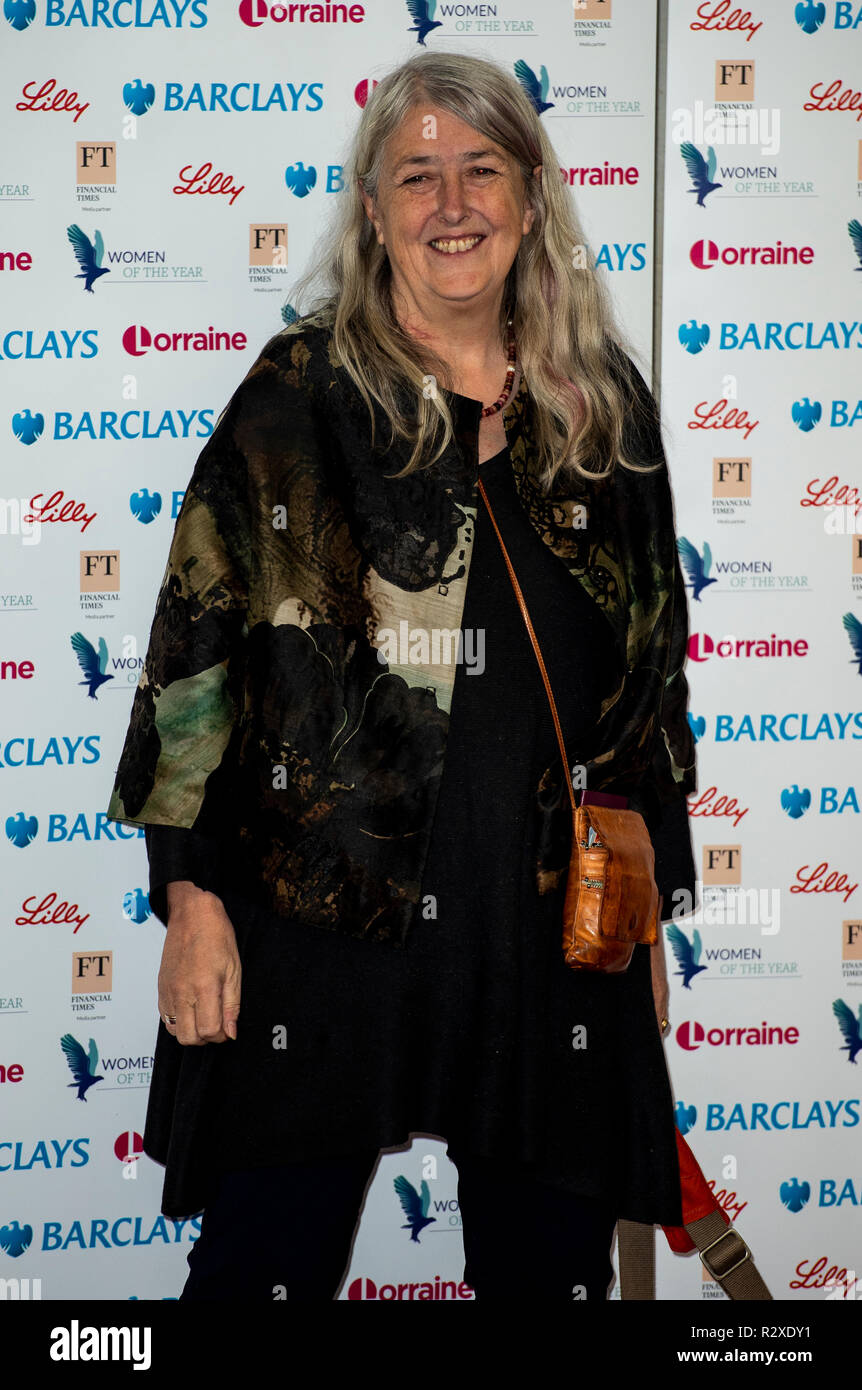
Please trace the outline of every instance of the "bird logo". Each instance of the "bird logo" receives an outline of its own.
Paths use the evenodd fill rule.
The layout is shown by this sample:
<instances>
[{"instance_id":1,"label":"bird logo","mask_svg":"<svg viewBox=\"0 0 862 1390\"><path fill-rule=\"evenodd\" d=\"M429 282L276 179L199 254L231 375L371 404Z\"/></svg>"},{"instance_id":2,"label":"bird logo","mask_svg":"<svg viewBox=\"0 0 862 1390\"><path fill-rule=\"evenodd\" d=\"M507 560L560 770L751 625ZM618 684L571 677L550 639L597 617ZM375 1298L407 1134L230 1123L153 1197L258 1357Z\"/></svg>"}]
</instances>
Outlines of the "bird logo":
<instances>
[{"instance_id":1,"label":"bird logo","mask_svg":"<svg viewBox=\"0 0 862 1390\"><path fill-rule=\"evenodd\" d=\"M305 166L302 161L298 161L292 165L287 167L285 171L285 181L288 189L298 197L303 198L315 187L317 180L317 174L314 166Z\"/></svg>"},{"instance_id":2,"label":"bird logo","mask_svg":"<svg viewBox=\"0 0 862 1390\"><path fill-rule=\"evenodd\" d=\"M98 1050L94 1040L90 1038L88 1053L84 1051L83 1046L70 1034L65 1034L61 1039L61 1046L74 1079L69 1088L77 1087L79 1100L86 1101L86 1092L94 1084L105 1078L94 1075L98 1061Z\"/></svg>"},{"instance_id":3,"label":"bird logo","mask_svg":"<svg viewBox=\"0 0 862 1390\"><path fill-rule=\"evenodd\" d=\"M708 543L704 543L702 556L686 537L682 536L678 539L677 547L681 557L683 566L688 577L687 581L692 587L693 600L700 601L700 595L704 589L718 581L709 577L712 560L711 548Z\"/></svg>"},{"instance_id":4,"label":"bird logo","mask_svg":"<svg viewBox=\"0 0 862 1390\"><path fill-rule=\"evenodd\" d=\"M104 637L99 637L98 654L91 643L80 632L76 632L70 639L85 679L78 684L88 686L88 697L95 699L98 688L107 681L115 678L110 674L105 674L108 658L108 649Z\"/></svg>"},{"instance_id":5,"label":"bird logo","mask_svg":"<svg viewBox=\"0 0 862 1390\"><path fill-rule=\"evenodd\" d=\"M856 219L852 219L848 224L848 230L855 252L860 264L853 268L857 271L862 270L862 224Z\"/></svg>"},{"instance_id":6,"label":"bird logo","mask_svg":"<svg viewBox=\"0 0 862 1390\"><path fill-rule=\"evenodd\" d=\"M860 1004L858 1018L854 1016L852 1010L842 999L833 1002L833 1011L837 1019L840 1029L845 1040L845 1044L839 1050L848 1051L848 1061L855 1064L857 1054L862 1050L862 1035L859 1030L862 1026L862 1006Z\"/></svg>"},{"instance_id":7,"label":"bird logo","mask_svg":"<svg viewBox=\"0 0 862 1390\"><path fill-rule=\"evenodd\" d=\"M675 1119L676 1127L683 1136L689 1132L693 1127L696 1121L697 1114L695 1106L687 1106L680 1101L675 1104Z\"/></svg>"},{"instance_id":8,"label":"bird logo","mask_svg":"<svg viewBox=\"0 0 862 1390\"><path fill-rule=\"evenodd\" d=\"M810 1184L806 1181L800 1183L797 1177L781 1183L779 1191L780 1198L784 1206L790 1211L796 1213L803 1209L810 1198L811 1192Z\"/></svg>"},{"instance_id":9,"label":"bird logo","mask_svg":"<svg viewBox=\"0 0 862 1390\"><path fill-rule=\"evenodd\" d=\"M688 191L697 194L696 205L705 207L705 197L723 185L714 181L717 164L715 149L709 145L706 160L700 153L696 146L689 142L683 142L680 148L680 152L693 185Z\"/></svg>"},{"instance_id":10,"label":"bird logo","mask_svg":"<svg viewBox=\"0 0 862 1390\"><path fill-rule=\"evenodd\" d=\"M688 353L694 355L698 354L709 341L710 331L707 323L699 324L693 317L686 323L680 325L678 331L678 339Z\"/></svg>"},{"instance_id":11,"label":"bird logo","mask_svg":"<svg viewBox=\"0 0 862 1390\"><path fill-rule=\"evenodd\" d=\"M23 812L19 811L16 816L8 816L5 823L5 830L7 837L14 846L20 848L28 846L35 838L38 831L38 819L34 816L25 817Z\"/></svg>"},{"instance_id":12,"label":"bird logo","mask_svg":"<svg viewBox=\"0 0 862 1390\"><path fill-rule=\"evenodd\" d=\"M780 802L782 808L792 819L799 819L811 806L811 794L809 789L800 789L797 784L793 784L791 788L786 788L781 791Z\"/></svg>"},{"instance_id":13,"label":"bird logo","mask_svg":"<svg viewBox=\"0 0 862 1390\"><path fill-rule=\"evenodd\" d=\"M425 37L436 27L442 27L442 23L433 19L436 8L436 0L406 0L408 10L411 17L414 21L414 26L406 31L417 33L417 41L420 45L425 46Z\"/></svg>"},{"instance_id":14,"label":"bird logo","mask_svg":"<svg viewBox=\"0 0 862 1390\"><path fill-rule=\"evenodd\" d=\"M35 0L5 0L3 11L3 16L14 30L23 31L33 22L36 16L36 7Z\"/></svg>"},{"instance_id":15,"label":"bird logo","mask_svg":"<svg viewBox=\"0 0 862 1390\"><path fill-rule=\"evenodd\" d=\"M123 897L122 909L125 917L136 924L140 924L148 919L152 912L148 894L138 887L127 892Z\"/></svg>"},{"instance_id":16,"label":"bird logo","mask_svg":"<svg viewBox=\"0 0 862 1390\"><path fill-rule=\"evenodd\" d=\"M791 414L793 421L802 432L810 432L820 420L822 416L822 407L819 401L812 401L805 395L801 400L793 403L791 410Z\"/></svg>"},{"instance_id":17,"label":"bird logo","mask_svg":"<svg viewBox=\"0 0 862 1390\"><path fill-rule=\"evenodd\" d=\"M690 983L698 973L705 971L707 967L699 964L702 948L701 936L698 930L694 930L692 943L676 924L670 924L666 929L677 963L681 968L673 973L682 977L684 987L690 990Z\"/></svg>"},{"instance_id":18,"label":"bird logo","mask_svg":"<svg viewBox=\"0 0 862 1390\"><path fill-rule=\"evenodd\" d=\"M394 1180L394 1186L397 1193L404 1213L407 1218L401 1229L409 1229L411 1233L410 1240L419 1244L419 1232L437 1219L427 1215L430 1205L430 1192L427 1181L423 1179L418 1193L406 1177L399 1175Z\"/></svg>"},{"instance_id":19,"label":"bird logo","mask_svg":"<svg viewBox=\"0 0 862 1390\"><path fill-rule=\"evenodd\" d=\"M287 303L282 307L281 314L282 319L285 326L289 326L296 322L299 316L293 305Z\"/></svg>"},{"instance_id":20,"label":"bird logo","mask_svg":"<svg viewBox=\"0 0 862 1390\"><path fill-rule=\"evenodd\" d=\"M161 495L157 492L150 494L149 489L143 488L130 495L129 503L132 514L143 524L149 524L160 513L162 505Z\"/></svg>"},{"instance_id":21,"label":"bird logo","mask_svg":"<svg viewBox=\"0 0 862 1390\"><path fill-rule=\"evenodd\" d=\"M155 89L152 83L144 85L139 78L134 81L124 84L123 91L123 100L128 109L136 116L142 115L149 111L155 102Z\"/></svg>"},{"instance_id":22,"label":"bird logo","mask_svg":"<svg viewBox=\"0 0 862 1390\"><path fill-rule=\"evenodd\" d=\"M92 243L86 234L76 223L67 228L67 235L72 245L81 270L75 277L85 280L84 290L92 293L92 284L103 275L110 272L109 268L102 266L104 243L100 232L96 229Z\"/></svg>"},{"instance_id":23,"label":"bird logo","mask_svg":"<svg viewBox=\"0 0 862 1390\"><path fill-rule=\"evenodd\" d=\"M689 711L687 718L691 731L696 743L704 736L706 729L706 721L704 716L693 716Z\"/></svg>"},{"instance_id":24,"label":"bird logo","mask_svg":"<svg viewBox=\"0 0 862 1390\"><path fill-rule=\"evenodd\" d=\"M524 59L515 61L514 68L515 76L539 116L552 107L556 104L546 100L550 86L547 68L542 64L539 79Z\"/></svg>"},{"instance_id":25,"label":"bird logo","mask_svg":"<svg viewBox=\"0 0 862 1390\"><path fill-rule=\"evenodd\" d=\"M33 1229L29 1224L22 1226L15 1220L0 1227L0 1247L13 1258L17 1258L29 1248L33 1238Z\"/></svg>"},{"instance_id":26,"label":"bird logo","mask_svg":"<svg viewBox=\"0 0 862 1390\"><path fill-rule=\"evenodd\" d=\"M12 422L13 433L18 440L27 445L31 444L41 437L44 430L44 416L40 413L33 414L27 409L13 415Z\"/></svg>"},{"instance_id":27,"label":"bird logo","mask_svg":"<svg viewBox=\"0 0 862 1390\"><path fill-rule=\"evenodd\" d=\"M807 36L814 33L824 24L826 14L826 8L824 3L813 3L813 0L806 0L806 3L796 3L794 15L797 24Z\"/></svg>"},{"instance_id":28,"label":"bird logo","mask_svg":"<svg viewBox=\"0 0 862 1390\"><path fill-rule=\"evenodd\" d=\"M848 612L843 615L842 621L849 638L854 655L851 659L852 664L858 663L859 672L862 676L862 623L853 613Z\"/></svg>"}]
</instances>

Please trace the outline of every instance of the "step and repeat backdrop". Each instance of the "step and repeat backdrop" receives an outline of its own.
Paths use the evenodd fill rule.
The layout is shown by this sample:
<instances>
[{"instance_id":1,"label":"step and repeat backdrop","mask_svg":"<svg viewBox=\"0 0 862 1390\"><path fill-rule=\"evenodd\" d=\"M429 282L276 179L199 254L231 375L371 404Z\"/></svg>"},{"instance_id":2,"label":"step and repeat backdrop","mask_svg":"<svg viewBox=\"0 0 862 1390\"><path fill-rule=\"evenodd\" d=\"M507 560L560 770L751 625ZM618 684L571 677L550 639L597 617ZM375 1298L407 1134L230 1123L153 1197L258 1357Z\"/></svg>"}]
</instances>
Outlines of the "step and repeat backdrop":
<instances>
[{"instance_id":1,"label":"step and repeat backdrop","mask_svg":"<svg viewBox=\"0 0 862 1390\"><path fill-rule=\"evenodd\" d=\"M778 1299L854 1298L862 1267L860 806L862 718L862 383L862 94L853 85L862 52L862 5L671 0L661 47L655 0L512 0L277 4L259 0L3 0L0 366L3 400L0 620L2 903L0 907L0 1289L7 1298L169 1299L178 1297L201 1221L160 1215L162 1171L141 1149L157 1022L156 979L165 929L150 912L144 830L107 821L105 813L182 492L218 416L266 341L297 312L290 295L340 194L350 136L376 80L423 47L491 58L516 75L541 113L597 263L645 375L659 382L692 626L688 670L701 781L689 805L701 885L667 930L672 1028L666 1044L680 1127ZM356 1300L466 1300L455 1173L441 1140L423 1136L379 1161L340 1298ZM673 1256L658 1230L658 1297L693 1301L725 1297L694 1257ZM398 1198L408 1183L428 1206L418 1241ZM655 294L656 227L663 227L661 298ZM663 128L655 125L659 84L665 89Z\"/></svg>"}]
</instances>

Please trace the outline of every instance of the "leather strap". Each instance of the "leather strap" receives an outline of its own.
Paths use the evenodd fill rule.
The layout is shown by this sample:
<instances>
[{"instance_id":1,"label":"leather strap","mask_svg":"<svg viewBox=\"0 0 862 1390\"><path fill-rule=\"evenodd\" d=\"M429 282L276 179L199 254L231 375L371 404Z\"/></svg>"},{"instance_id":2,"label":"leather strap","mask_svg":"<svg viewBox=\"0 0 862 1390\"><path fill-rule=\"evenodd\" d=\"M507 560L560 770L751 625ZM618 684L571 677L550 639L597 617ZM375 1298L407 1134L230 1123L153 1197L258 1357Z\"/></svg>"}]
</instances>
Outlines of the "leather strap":
<instances>
[{"instance_id":1,"label":"leather strap","mask_svg":"<svg viewBox=\"0 0 862 1390\"><path fill-rule=\"evenodd\" d=\"M755 1265L749 1248L737 1230L726 1222L718 1209L684 1226L698 1250L703 1265L731 1300L752 1301L772 1301L772 1295ZM654 1226L621 1219L617 1222L621 1300L655 1300L655 1267Z\"/></svg>"},{"instance_id":2,"label":"leather strap","mask_svg":"<svg viewBox=\"0 0 862 1390\"><path fill-rule=\"evenodd\" d=\"M520 609L525 622L540 670L549 702L555 730L563 762L564 776L574 818L577 807L569 764L558 714L546 668L530 617L528 609L487 495L481 476L478 481L478 488L487 509L499 542Z\"/></svg>"}]
</instances>

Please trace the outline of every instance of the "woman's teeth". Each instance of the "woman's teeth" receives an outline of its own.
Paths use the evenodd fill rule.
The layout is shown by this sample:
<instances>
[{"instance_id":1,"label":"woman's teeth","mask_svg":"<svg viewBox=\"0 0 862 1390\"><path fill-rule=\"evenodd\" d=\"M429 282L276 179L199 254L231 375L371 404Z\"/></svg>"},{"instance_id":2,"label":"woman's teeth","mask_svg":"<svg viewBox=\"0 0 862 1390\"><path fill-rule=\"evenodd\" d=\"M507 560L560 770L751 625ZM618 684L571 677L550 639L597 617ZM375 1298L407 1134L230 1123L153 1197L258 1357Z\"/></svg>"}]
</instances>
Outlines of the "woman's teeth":
<instances>
[{"instance_id":1,"label":"woman's teeth","mask_svg":"<svg viewBox=\"0 0 862 1390\"><path fill-rule=\"evenodd\" d=\"M452 254L469 250L484 238L479 235L466 238L447 240L442 240L434 239L430 244L437 250L447 254Z\"/></svg>"}]
</instances>

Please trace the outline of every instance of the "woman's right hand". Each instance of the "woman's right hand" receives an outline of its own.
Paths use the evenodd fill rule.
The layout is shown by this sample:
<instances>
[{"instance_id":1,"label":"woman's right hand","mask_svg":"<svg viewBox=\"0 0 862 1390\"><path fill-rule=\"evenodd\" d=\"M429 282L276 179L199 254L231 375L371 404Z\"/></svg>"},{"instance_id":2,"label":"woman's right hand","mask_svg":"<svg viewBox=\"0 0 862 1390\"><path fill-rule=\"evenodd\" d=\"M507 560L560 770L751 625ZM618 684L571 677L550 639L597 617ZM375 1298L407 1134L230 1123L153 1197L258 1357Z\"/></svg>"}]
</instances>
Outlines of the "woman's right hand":
<instances>
[{"instance_id":1,"label":"woman's right hand","mask_svg":"<svg viewBox=\"0 0 862 1390\"><path fill-rule=\"evenodd\" d=\"M177 1019L175 1024L165 1022L165 1028L183 1045L197 1046L237 1038L236 1022L240 1009L241 968L234 929L220 898L189 881L177 881L167 884L168 923L158 978L158 1003L163 1022L166 1014Z\"/></svg>"}]
</instances>

